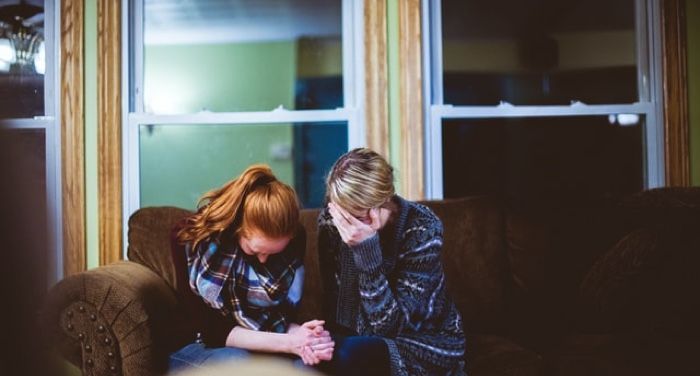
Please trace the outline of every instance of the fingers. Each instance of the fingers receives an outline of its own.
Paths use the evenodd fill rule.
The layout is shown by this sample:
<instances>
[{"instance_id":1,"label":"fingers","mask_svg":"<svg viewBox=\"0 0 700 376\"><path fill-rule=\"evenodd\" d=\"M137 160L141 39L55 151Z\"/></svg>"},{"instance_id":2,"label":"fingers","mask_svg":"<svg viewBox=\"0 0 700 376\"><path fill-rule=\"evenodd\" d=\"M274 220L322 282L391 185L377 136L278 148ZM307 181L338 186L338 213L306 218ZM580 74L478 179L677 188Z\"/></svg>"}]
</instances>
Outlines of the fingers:
<instances>
[{"instance_id":1,"label":"fingers","mask_svg":"<svg viewBox=\"0 0 700 376\"><path fill-rule=\"evenodd\" d=\"M305 346L306 352L303 359L306 364L316 365L322 361L328 361L332 359L334 350L335 342L329 342L318 344L310 346Z\"/></svg>"},{"instance_id":2,"label":"fingers","mask_svg":"<svg viewBox=\"0 0 700 376\"><path fill-rule=\"evenodd\" d=\"M313 365L316 358L310 345L305 345L301 347L301 351L299 355L304 363L304 364L309 365Z\"/></svg>"},{"instance_id":3,"label":"fingers","mask_svg":"<svg viewBox=\"0 0 700 376\"><path fill-rule=\"evenodd\" d=\"M356 218L347 211L340 206L335 204L331 202L329 205L329 210L333 218L339 220L339 222L336 226L339 224L344 227L351 228L363 225L365 224Z\"/></svg>"},{"instance_id":4,"label":"fingers","mask_svg":"<svg viewBox=\"0 0 700 376\"><path fill-rule=\"evenodd\" d=\"M332 202L328 204L329 209L329 213L331 214L333 220L336 227L340 226L344 227L350 224L347 218L340 207Z\"/></svg>"},{"instance_id":5,"label":"fingers","mask_svg":"<svg viewBox=\"0 0 700 376\"><path fill-rule=\"evenodd\" d=\"M329 203L329 208L334 218L337 217L351 224L351 220L354 219L349 213L340 206L335 204L335 203L330 202L332 203Z\"/></svg>"},{"instance_id":6,"label":"fingers","mask_svg":"<svg viewBox=\"0 0 700 376\"><path fill-rule=\"evenodd\" d=\"M311 346L312 351L316 354L317 354L328 349L333 349L335 344L333 341L329 341L331 342L327 342L314 345Z\"/></svg>"},{"instance_id":7,"label":"fingers","mask_svg":"<svg viewBox=\"0 0 700 376\"><path fill-rule=\"evenodd\" d=\"M302 361L307 365L313 365L317 364L321 361L320 360L309 346L305 346L302 350Z\"/></svg>"},{"instance_id":8,"label":"fingers","mask_svg":"<svg viewBox=\"0 0 700 376\"><path fill-rule=\"evenodd\" d=\"M380 216L380 209L378 208L371 208L369 212L369 216L371 220L370 227L374 230L376 231L380 229L381 225Z\"/></svg>"},{"instance_id":9,"label":"fingers","mask_svg":"<svg viewBox=\"0 0 700 376\"><path fill-rule=\"evenodd\" d=\"M323 320L311 320L302 324L301 326L308 329L312 330L317 327L322 327L325 323L325 321Z\"/></svg>"},{"instance_id":10,"label":"fingers","mask_svg":"<svg viewBox=\"0 0 700 376\"><path fill-rule=\"evenodd\" d=\"M330 339L330 332L326 330L323 329L324 328L318 327L322 329L321 330L317 333L315 333L317 337L329 337Z\"/></svg>"},{"instance_id":11,"label":"fingers","mask_svg":"<svg viewBox=\"0 0 700 376\"><path fill-rule=\"evenodd\" d=\"M330 348L320 351L316 351L315 354L318 359L322 361L328 361L332 360L334 348Z\"/></svg>"},{"instance_id":12,"label":"fingers","mask_svg":"<svg viewBox=\"0 0 700 376\"><path fill-rule=\"evenodd\" d=\"M303 346L299 355L305 365L310 365L310 358L309 360L308 354L310 351L305 345L304 348Z\"/></svg>"}]
</instances>

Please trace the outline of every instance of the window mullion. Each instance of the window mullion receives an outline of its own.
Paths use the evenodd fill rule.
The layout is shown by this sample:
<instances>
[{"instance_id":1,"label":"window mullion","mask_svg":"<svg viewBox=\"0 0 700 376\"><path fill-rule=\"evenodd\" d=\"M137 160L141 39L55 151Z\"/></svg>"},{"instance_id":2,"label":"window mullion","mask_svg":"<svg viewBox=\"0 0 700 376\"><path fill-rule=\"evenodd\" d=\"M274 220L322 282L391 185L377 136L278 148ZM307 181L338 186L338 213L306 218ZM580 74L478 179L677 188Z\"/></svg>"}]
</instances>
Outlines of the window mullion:
<instances>
[{"instance_id":1,"label":"window mullion","mask_svg":"<svg viewBox=\"0 0 700 376\"><path fill-rule=\"evenodd\" d=\"M142 113L129 113L130 121L139 124L263 124L278 123L301 122L317 122L348 121L352 111L352 109L343 108L334 110L303 110L295 111L283 110L252 112L237 112L215 113L207 112L192 114L170 115L161 115Z\"/></svg>"},{"instance_id":2,"label":"window mullion","mask_svg":"<svg viewBox=\"0 0 700 376\"><path fill-rule=\"evenodd\" d=\"M436 113L442 118L474 118L531 117L564 116L575 116L598 115L625 113L646 114L652 112L652 105L648 103L635 103L633 104L609 105L584 105L562 106L513 106L509 105L501 106L469 106L435 105L431 106L431 111Z\"/></svg>"}]
</instances>

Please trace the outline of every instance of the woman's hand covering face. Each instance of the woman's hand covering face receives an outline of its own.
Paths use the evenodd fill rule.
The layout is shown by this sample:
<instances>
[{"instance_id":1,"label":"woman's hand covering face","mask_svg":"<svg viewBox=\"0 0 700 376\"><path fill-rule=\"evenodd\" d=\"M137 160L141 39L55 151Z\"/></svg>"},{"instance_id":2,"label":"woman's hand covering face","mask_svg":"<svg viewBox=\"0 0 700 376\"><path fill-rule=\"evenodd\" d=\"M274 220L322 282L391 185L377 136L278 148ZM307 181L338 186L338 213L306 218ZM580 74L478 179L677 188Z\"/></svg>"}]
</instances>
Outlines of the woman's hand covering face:
<instances>
[{"instance_id":1,"label":"woman's hand covering face","mask_svg":"<svg viewBox=\"0 0 700 376\"><path fill-rule=\"evenodd\" d=\"M378 230L382 228L388 219L389 213L388 209L378 208L372 208L365 214L357 213L353 214L332 202L327 205L334 224L338 230L342 240L350 246L354 246L375 235Z\"/></svg>"}]
</instances>

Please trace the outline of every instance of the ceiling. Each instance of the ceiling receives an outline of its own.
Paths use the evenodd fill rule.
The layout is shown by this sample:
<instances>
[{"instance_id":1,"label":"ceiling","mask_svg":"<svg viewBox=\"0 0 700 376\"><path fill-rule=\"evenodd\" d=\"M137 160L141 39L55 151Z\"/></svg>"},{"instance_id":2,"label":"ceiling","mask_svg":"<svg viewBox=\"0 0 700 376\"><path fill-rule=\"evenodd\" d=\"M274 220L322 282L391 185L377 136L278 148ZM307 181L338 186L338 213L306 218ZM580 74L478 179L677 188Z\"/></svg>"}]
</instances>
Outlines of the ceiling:
<instances>
[{"instance_id":1,"label":"ceiling","mask_svg":"<svg viewBox=\"0 0 700 376\"><path fill-rule=\"evenodd\" d=\"M318 37L339 36L342 30L341 13L341 0L145 0L144 17L144 39L146 44L170 44L215 43L290 40L305 36Z\"/></svg>"}]
</instances>

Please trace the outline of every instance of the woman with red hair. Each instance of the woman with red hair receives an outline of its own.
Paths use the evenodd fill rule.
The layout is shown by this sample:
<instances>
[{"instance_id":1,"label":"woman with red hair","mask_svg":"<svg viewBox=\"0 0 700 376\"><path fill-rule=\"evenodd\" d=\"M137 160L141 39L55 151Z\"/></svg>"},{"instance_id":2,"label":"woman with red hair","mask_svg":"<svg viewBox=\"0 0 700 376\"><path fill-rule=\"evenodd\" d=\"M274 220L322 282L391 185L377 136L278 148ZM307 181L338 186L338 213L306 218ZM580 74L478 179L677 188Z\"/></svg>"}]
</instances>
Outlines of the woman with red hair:
<instances>
[{"instance_id":1,"label":"woman with red hair","mask_svg":"<svg viewBox=\"0 0 700 376\"><path fill-rule=\"evenodd\" d=\"M304 270L302 261L305 248L305 234L299 223L299 206L296 194L292 188L276 179L269 167L264 165L254 165L245 170L239 177L204 195L198 211L175 227L172 237L172 250L176 268L178 291L188 313L188 323L192 324L188 345L170 355L170 370L202 365L227 359L245 357L251 352L260 352L290 354L300 357L304 364L313 365L331 358L334 344L323 326L324 321L314 320L298 325L293 323L297 305L300 301Z\"/></svg>"}]
</instances>

